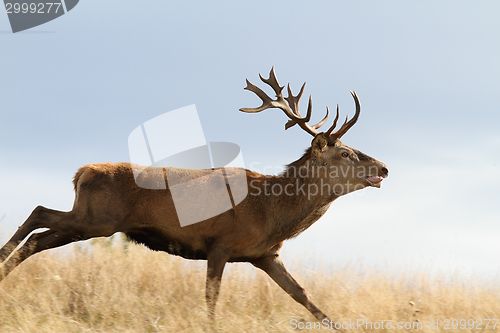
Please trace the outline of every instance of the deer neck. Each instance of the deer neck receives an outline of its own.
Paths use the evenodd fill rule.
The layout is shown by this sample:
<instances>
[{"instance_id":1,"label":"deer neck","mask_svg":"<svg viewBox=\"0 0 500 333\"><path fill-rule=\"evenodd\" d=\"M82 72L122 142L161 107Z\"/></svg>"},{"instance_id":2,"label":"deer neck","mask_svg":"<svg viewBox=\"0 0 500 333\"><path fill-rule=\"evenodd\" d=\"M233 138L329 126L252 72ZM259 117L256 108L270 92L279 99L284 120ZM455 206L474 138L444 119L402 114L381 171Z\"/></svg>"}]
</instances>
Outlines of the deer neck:
<instances>
[{"instance_id":1,"label":"deer neck","mask_svg":"<svg viewBox=\"0 0 500 333\"><path fill-rule=\"evenodd\" d=\"M327 179L326 169L313 164L310 159L302 158L297 161L289 165L285 171L280 175L266 178L267 184L263 184L264 186L263 194L267 197L269 204L271 223L273 230L271 234L281 240L292 238L296 236L305 230L320 218L326 212L330 205L338 196L332 192L331 187Z\"/></svg>"}]
</instances>

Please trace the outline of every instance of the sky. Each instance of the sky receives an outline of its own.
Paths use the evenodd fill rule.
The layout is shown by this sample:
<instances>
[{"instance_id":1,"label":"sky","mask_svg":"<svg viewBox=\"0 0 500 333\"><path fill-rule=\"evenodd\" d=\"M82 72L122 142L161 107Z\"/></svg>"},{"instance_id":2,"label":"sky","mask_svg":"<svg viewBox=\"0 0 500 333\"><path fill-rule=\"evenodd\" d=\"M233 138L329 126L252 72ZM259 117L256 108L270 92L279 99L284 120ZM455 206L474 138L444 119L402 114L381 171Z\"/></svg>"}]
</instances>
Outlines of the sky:
<instances>
[{"instance_id":1,"label":"sky","mask_svg":"<svg viewBox=\"0 0 500 333\"><path fill-rule=\"evenodd\" d=\"M245 90L245 78L262 87L258 74L266 76L274 65L280 84L290 83L294 93L306 82L305 96L313 95L313 124L323 118L326 106L340 105L341 118L354 113L354 103L348 91L355 90L362 104L359 122L342 138L342 142L386 163L390 172L381 189L369 188L335 200L327 214L297 238L286 242L281 252L286 266L299 262L334 268L352 264L395 272L412 269L500 280L500 212L498 188L500 184L500 26L498 1L313 1L258 1L246 2L212 1L133 1L123 2L83 0L69 13L40 26L13 35L6 14L0 14L0 239L3 244L38 205L65 211L71 210L74 198L71 180L78 168L87 163L130 161L127 137L141 124L166 112L195 103L207 142L232 142L240 146L246 169L273 174L300 157L313 138L296 126L285 131L286 116L278 109L255 114L239 113L239 108L261 105L256 95Z\"/></svg>"}]
</instances>

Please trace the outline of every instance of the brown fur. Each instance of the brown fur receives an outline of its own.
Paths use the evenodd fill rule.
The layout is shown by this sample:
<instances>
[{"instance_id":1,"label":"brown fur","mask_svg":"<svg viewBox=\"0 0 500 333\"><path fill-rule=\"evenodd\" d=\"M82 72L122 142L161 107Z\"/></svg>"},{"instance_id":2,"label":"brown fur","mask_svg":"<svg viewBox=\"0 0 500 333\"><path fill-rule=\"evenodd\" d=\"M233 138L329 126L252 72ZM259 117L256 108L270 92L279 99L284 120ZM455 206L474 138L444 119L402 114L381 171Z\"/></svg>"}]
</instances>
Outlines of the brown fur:
<instances>
[{"instance_id":1,"label":"brown fur","mask_svg":"<svg viewBox=\"0 0 500 333\"><path fill-rule=\"evenodd\" d=\"M279 252L284 240L297 236L321 217L337 197L367 186L379 187L381 179L388 176L388 171L384 164L356 150L344 145L338 140L356 121L359 114L359 101L353 92L356 103L356 115L352 120L342 125L341 129L326 136L304 122L304 118L293 118L299 126L315 136L310 147L300 159L288 165L283 173L277 176L268 176L245 170L247 186L250 193L239 203L225 212L201 222L181 227L170 190L165 184L165 179L179 183L190 181L190 186L196 190L215 184L225 184L220 180L235 181L240 170L231 168L206 170L142 167L128 163L88 164L79 169L74 177L75 199L73 209L69 212L62 212L38 206L7 243L0 249L1 273L0 280L6 276L25 259L38 252L80 240L103 236L109 236L117 232L125 233L131 240L145 245L154 250L163 251L189 259L207 259L206 297L209 313L213 317L223 271L227 262L248 262L263 270L284 290L305 307L318 319L328 318L309 299L304 290L286 270L279 257ZM247 88L257 93L265 101L262 108L245 110L252 113L275 105L260 90L248 82ZM272 85L276 92L280 108L287 109L272 69L272 79L262 81ZM17 246L33 231L41 227L49 230L31 235L15 256L8 258ZM213 206L202 208L210 210L223 207L222 197L214 194ZM226 189L219 186L212 193L225 193ZM134 169L141 169L142 173L135 180ZM294 106L300 97L289 97Z\"/></svg>"},{"instance_id":2,"label":"brown fur","mask_svg":"<svg viewBox=\"0 0 500 333\"><path fill-rule=\"evenodd\" d=\"M301 158L287 166L285 172L278 176L267 176L246 170L249 193L246 198L232 209L210 219L184 227L180 226L169 189L145 189L136 185L131 163L110 163L85 165L77 171L73 181L76 196L73 209L69 212L58 212L39 206L0 252L2 261L32 230L48 227L49 231L33 235L21 249L19 259L11 259L4 263L3 270L5 276L23 260L37 252L76 241L101 236L109 236L116 232L124 232L131 240L145 245L154 250L163 251L189 259L210 259L210 254L216 254L226 262L252 262L258 267L263 258L277 258L283 241L298 235L321 217L338 196L334 193L315 194L298 192L292 195L273 193L270 189L306 186L324 181L332 184L347 181L341 178L331 179L316 175L302 177L293 170L312 168L314 148L309 148ZM207 174L220 173L220 170L199 170L167 168L165 172L179 181L193 180L202 186ZM339 149L351 150L346 145L336 147L328 146L315 162L328 165L337 163ZM386 177L383 164L364 155L355 163L376 165L380 176ZM164 175L163 168L148 168L141 177L154 181L158 175ZM226 172L228 178L234 177L235 170L227 167ZM360 178L350 180L360 183L367 182Z\"/></svg>"}]
</instances>

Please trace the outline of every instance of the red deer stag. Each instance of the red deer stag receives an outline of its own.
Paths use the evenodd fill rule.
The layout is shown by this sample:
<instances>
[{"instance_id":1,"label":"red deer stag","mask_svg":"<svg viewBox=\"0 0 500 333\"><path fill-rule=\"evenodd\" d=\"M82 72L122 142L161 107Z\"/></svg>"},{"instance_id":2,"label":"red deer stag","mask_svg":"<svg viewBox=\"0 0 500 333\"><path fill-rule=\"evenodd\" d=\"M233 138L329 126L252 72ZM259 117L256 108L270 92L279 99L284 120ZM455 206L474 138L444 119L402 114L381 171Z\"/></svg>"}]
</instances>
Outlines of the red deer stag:
<instances>
[{"instance_id":1,"label":"red deer stag","mask_svg":"<svg viewBox=\"0 0 500 333\"><path fill-rule=\"evenodd\" d=\"M16 267L33 254L73 242L122 232L135 242L143 244L153 250L162 251L188 259L207 259L206 298L209 316L213 318L224 268L227 262L249 262L266 273L285 291L306 308L320 321L328 317L310 301L305 291L286 270L279 256L283 242L298 235L320 218L327 210L332 202L340 196L368 186L380 187L382 179L388 176L388 170L384 164L344 144L339 139L357 122L360 111L360 104L356 93L351 92L357 109L353 118L334 131L339 115L339 108L333 124L325 133L317 130L328 119L329 109L323 120L314 125L309 125L312 109L310 97L306 117L301 116L298 105L305 83L297 96L293 95L288 85L288 97L284 98L273 68L268 79L260 78L275 91L276 99L270 98L267 94L247 80L247 89L255 93L264 102L258 108L241 108L243 112L259 112L269 108L280 108L290 120L286 124L285 129L297 125L314 137L311 145L300 159L288 165L282 174L275 176L263 175L247 170L237 169L246 173L248 196L230 210L201 222L181 227L175 209L170 190L152 190L137 186L133 172L134 165L127 163L88 164L79 169L74 179L75 199L73 209L68 212L57 211L40 206L36 207L28 218L0 251L0 259L2 263L0 279L4 278ZM162 168L160 173L175 177L180 181L191 180L201 186L207 173L220 173L219 169L205 170ZM46 227L47 231L32 234L13 256L8 257L32 231ZM231 179L235 174L227 167L223 176Z\"/></svg>"}]
</instances>

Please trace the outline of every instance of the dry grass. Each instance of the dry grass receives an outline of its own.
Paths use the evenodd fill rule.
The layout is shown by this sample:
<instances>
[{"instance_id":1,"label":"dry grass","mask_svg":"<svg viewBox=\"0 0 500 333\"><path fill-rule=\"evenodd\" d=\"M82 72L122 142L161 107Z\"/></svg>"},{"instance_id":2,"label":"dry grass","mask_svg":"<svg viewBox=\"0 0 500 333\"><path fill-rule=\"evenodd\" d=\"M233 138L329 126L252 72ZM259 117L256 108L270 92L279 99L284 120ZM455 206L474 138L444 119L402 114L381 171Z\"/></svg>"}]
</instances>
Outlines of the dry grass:
<instances>
[{"instance_id":1,"label":"dry grass","mask_svg":"<svg viewBox=\"0 0 500 333\"><path fill-rule=\"evenodd\" d=\"M307 325L314 325L314 318L262 273L241 264L230 264L224 277L217 309L216 326L211 326L206 317L204 294L205 266L162 253L152 252L138 245L100 239L90 247L75 247L71 254L65 256L50 251L34 256L20 266L0 284L0 332L240 332L295 332L292 326L300 324L305 332L326 331L322 329L307 329ZM417 273L395 277L385 274L345 268L334 274L305 272L296 276L316 304L333 319L343 322L361 319L374 323L421 322L422 329L394 329L386 331L399 332L468 332L472 331L493 332L493 323L486 329L479 330L461 329L444 329L444 319L471 319L500 318L500 287L498 283L446 281ZM360 332L386 332L382 329L368 329L364 328L345 331ZM439 329L428 328L429 321L439 320ZM496 329L500 331L500 322Z\"/></svg>"}]
</instances>

